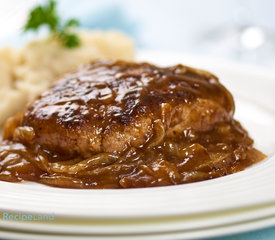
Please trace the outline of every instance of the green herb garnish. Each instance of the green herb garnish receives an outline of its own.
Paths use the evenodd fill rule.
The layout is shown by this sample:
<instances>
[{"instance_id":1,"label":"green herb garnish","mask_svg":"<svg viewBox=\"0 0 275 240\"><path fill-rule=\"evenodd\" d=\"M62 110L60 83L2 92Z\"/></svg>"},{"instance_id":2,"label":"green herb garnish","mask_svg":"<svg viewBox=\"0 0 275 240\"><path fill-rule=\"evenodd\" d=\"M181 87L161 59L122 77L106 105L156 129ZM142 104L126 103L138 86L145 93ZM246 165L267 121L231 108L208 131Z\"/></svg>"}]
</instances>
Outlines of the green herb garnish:
<instances>
[{"instance_id":1,"label":"green herb garnish","mask_svg":"<svg viewBox=\"0 0 275 240\"><path fill-rule=\"evenodd\" d=\"M57 13L56 8L56 3L54 0L50 0L45 6L38 6L32 9L29 15L27 22L24 27L24 32L31 30L36 31L43 25L48 26L49 29L53 36L57 38L64 46L68 48L72 48L76 47L80 45L80 39L73 31L75 27L79 26L78 20L74 19L69 19L66 23L61 23L61 20Z\"/></svg>"}]
</instances>

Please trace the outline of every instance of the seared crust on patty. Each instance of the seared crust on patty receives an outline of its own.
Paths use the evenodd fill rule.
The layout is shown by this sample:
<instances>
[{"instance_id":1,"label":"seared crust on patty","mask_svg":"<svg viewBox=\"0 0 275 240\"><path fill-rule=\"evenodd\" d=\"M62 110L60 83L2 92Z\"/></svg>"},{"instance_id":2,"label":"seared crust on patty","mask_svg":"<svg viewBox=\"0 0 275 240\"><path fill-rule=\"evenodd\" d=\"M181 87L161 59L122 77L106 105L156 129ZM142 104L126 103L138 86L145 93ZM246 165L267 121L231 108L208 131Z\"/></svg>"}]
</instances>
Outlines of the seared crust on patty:
<instances>
[{"instance_id":1,"label":"seared crust on patty","mask_svg":"<svg viewBox=\"0 0 275 240\"><path fill-rule=\"evenodd\" d=\"M205 131L211 129L216 122L232 118L234 110L234 103L231 95L219 82L215 76L207 72L193 69L182 65L166 68L162 68L146 63L130 63L122 61L99 61L84 66L77 72L57 81L49 90L44 93L33 103L29 106L22 119L21 125L33 128L35 135L35 142L49 151L65 154L70 158L75 155L84 157L88 157L95 153L104 152L120 152L131 146L137 148L149 144L154 132L154 128L158 120L163 121L165 127L164 131L166 135L173 136L180 134L186 129L192 128L197 131Z\"/></svg>"}]
</instances>

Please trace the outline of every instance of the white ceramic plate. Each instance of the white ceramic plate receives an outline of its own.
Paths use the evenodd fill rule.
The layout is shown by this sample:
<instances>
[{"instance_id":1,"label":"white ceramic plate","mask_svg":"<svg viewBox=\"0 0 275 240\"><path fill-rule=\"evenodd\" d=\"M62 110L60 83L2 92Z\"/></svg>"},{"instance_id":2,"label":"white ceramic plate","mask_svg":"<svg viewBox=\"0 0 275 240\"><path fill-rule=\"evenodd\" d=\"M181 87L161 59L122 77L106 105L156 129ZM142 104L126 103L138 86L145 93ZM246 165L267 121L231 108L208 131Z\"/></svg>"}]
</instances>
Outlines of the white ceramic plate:
<instances>
[{"instance_id":1,"label":"white ceramic plate","mask_svg":"<svg viewBox=\"0 0 275 240\"><path fill-rule=\"evenodd\" d=\"M12 183L0 182L0 209L3 211L37 213L49 214L54 213L60 224L49 226L41 224L35 227L30 224L21 225L11 221L9 227L5 222L0 222L0 228L16 229L20 231L29 228L38 231L45 231L62 232L66 228L73 232L87 231L87 234L106 234L106 232L119 234L128 233L151 233L151 237L162 231L170 232L175 231L173 236L199 237L198 232L209 232L203 237L226 233L249 230L251 225L248 221L252 221L260 227L268 226L274 224L275 208L275 193L274 189L275 183L275 158L271 157L275 151L275 72L238 63L172 53L150 52L140 52L138 59L148 61L162 65L170 65L180 63L206 69L218 75L222 83L233 93L236 103L236 117L248 130L255 141L256 146L270 156L268 159L242 172L216 179L202 182L183 185L164 187L140 189L104 190L75 190L54 188L33 183L16 184ZM75 223L87 220L91 221L82 225ZM132 225L127 224L128 218L133 221ZM188 236L183 232L189 231ZM160 225L159 220L164 221Z\"/></svg>"},{"instance_id":2,"label":"white ceramic plate","mask_svg":"<svg viewBox=\"0 0 275 240\"><path fill-rule=\"evenodd\" d=\"M127 234L120 235L108 234L101 234L103 235L95 234L71 234L64 230L62 235L61 233L56 234L47 232L34 232L10 230L0 230L0 236L5 239L38 240L53 240L51 239L60 240L76 240L74 239L85 240L89 239L106 240L122 239L129 240L141 240L139 239L148 240L159 240L176 239L180 240L201 239L212 237L221 236L228 235L226 234L240 233L244 231L255 230L265 227L270 226L274 226L275 222L275 218L270 218L266 219L262 219L257 221L249 221L241 223L237 223L236 225L227 225L219 227L211 228L207 228L189 231L179 231L165 232L159 231L158 233L150 234L136 234L131 235ZM127 226L124 227L127 228Z\"/></svg>"}]
</instances>

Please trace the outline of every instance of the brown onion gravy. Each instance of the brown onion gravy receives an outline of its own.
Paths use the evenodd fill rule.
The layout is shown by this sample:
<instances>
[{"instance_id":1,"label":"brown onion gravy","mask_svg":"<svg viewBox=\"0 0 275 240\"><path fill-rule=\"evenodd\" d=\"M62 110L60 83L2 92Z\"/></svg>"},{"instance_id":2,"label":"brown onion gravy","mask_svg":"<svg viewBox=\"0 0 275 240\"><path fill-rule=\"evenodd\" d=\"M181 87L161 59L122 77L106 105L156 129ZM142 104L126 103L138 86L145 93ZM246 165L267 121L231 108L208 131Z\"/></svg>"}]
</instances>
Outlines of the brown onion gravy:
<instances>
[{"instance_id":1,"label":"brown onion gravy","mask_svg":"<svg viewBox=\"0 0 275 240\"><path fill-rule=\"evenodd\" d=\"M17 115L7 121L4 129L3 140L0 144L0 180L12 182L32 181L58 187L73 188L129 188L161 186L187 183L211 179L238 172L263 159L265 155L253 147L253 141L239 123L233 119L234 103L232 96L219 82L215 76L207 72L180 65L168 68L160 68L147 63L130 63L119 61L115 62L96 62L84 67L78 72L58 81L27 108L25 112Z\"/></svg>"}]
</instances>

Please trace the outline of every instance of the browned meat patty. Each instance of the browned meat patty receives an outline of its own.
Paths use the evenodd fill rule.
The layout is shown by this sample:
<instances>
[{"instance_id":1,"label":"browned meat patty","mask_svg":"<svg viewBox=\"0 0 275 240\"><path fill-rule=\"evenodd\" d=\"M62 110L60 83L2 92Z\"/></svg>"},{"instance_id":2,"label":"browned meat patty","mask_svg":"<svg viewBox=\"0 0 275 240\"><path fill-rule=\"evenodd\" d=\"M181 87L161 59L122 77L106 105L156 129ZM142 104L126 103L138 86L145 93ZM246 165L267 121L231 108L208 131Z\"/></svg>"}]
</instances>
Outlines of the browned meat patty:
<instances>
[{"instance_id":1,"label":"browned meat patty","mask_svg":"<svg viewBox=\"0 0 275 240\"><path fill-rule=\"evenodd\" d=\"M53 186L76 188L130 188L160 186L187 183L219 177L240 171L263 159L265 155L253 147L253 141L239 123L233 119L234 103L231 94L221 85L216 77L207 72L180 65L166 68L162 68L146 63L132 63L120 61L111 62L97 62L84 66L77 72L58 81L35 101L22 113L7 121L4 131L3 140L0 144L0 180L15 182L29 180Z\"/></svg>"},{"instance_id":2,"label":"browned meat patty","mask_svg":"<svg viewBox=\"0 0 275 240\"><path fill-rule=\"evenodd\" d=\"M69 159L73 155L86 157L99 152L120 152L131 146L138 148L148 143L149 145L159 118L164 123L166 135L173 136L180 134L187 129L192 128L198 131L205 131L211 129L216 122L231 118L234 110L234 104L231 94L221 85L216 77L208 72L195 70L185 66L179 65L168 68L160 68L147 63L130 63L121 61L111 62L96 62L82 67L79 71L56 82L54 86L44 93L33 103L29 106L23 117L22 126L32 127L35 133L35 143L40 145L43 149L68 155Z\"/></svg>"}]
</instances>

